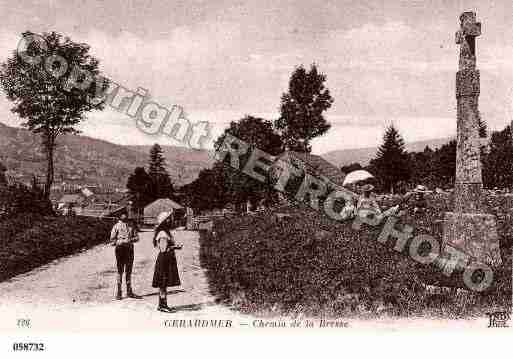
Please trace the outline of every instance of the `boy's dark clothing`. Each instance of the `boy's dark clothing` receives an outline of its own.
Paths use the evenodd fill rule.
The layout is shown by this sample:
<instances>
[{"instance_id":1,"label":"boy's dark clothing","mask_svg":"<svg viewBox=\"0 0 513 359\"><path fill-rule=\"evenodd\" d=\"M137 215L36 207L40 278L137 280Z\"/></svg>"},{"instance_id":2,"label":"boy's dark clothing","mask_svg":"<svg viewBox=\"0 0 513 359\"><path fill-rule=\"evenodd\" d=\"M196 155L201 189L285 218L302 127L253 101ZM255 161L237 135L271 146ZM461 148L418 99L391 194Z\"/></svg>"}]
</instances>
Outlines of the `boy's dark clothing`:
<instances>
[{"instance_id":1,"label":"boy's dark clothing","mask_svg":"<svg viewBox=\"0 0 513 359\"><path fill-rule=\"evenodd\" d=\"M133 265L134 259L134 248L133 244L129 243L130 244L123 244L116 246L115 251L116 261L118 273L122 274L124 271L129 279L132 272Z\"/></svg>"}]
</instances>

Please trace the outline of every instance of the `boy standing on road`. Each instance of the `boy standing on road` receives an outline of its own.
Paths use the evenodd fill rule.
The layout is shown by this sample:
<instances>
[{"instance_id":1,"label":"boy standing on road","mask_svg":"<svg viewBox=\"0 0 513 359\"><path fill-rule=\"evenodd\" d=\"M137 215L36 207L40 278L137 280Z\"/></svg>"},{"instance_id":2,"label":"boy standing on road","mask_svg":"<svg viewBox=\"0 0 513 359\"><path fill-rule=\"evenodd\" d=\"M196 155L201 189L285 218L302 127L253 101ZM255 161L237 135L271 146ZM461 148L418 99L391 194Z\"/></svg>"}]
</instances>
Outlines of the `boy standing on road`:
<instances>
[{"instance_id":1,"label":"boy standing on road","mask_svg":"<svg viewBox=\"0 0 513 359\"><path fill-rule=\"evenodd\" d=\"M111 243L115 248L116 263L118 272L117 277L117 288L116 299L121 300L122 298L122 278L124 272L126 277L127 297L132 298L142 298L134 293L131 286L131 277L134 259L134 245L132 244L139 240L137 228L129 219L126 212L122 212L117 223L113 226L110 237Z\"/></svg>"}]
</instances>

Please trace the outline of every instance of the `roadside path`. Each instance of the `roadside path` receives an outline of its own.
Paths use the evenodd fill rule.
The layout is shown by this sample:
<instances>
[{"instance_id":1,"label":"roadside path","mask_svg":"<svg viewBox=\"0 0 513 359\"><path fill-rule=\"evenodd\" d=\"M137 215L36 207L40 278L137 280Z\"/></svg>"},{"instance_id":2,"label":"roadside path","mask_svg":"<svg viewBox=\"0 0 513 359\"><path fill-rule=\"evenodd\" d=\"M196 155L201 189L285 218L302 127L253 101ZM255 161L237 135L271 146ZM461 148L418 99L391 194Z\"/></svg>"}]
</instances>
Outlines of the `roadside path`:
<instances>
[{"instance_id":1,"label":"roadside path","mask_svg":"<svg viewBox=\"0 0 513 359\"><path fill-rule=\"evenodd\" d=\"M97 328L114 329L136 329L149 326L153 328L161 326L163 319L185 319L192 316L196 318L221 319L225 317L233 317L236 313L223 306L215 304L213 296L209 294L207 280L199 259L199 236L197 232L187 231L174 231L176 242L183 244L183 250L176 251L182 286L169 288L168 304L177 308L178 312L170 314L157 312L158 289L152 288L151 283L156 255L152 242L153 231L140 232L141 241L135 244L135 256L132 283L135 293L144 297L140 299L126 298L126 287L123 283L123 301L114 300L116 277L114 250L110 245L100 245L86 251L57 260L4 282L0 283L0 315L5 319L0 322L0 329L13 329L12 322L27 316L34 318L32 321L36 327L38 322L48 329L80 328L80 330Z\"/></svg>"}]
</instances>

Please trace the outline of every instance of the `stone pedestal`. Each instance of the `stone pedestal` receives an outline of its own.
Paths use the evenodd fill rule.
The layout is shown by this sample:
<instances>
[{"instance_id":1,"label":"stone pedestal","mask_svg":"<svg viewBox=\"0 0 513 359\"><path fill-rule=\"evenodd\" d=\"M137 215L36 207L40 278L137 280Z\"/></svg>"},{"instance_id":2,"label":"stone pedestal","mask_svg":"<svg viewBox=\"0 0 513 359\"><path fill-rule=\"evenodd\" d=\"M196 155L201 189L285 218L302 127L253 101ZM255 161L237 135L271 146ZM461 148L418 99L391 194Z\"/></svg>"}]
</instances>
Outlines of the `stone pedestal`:
<instances>
[{"instance_id":1,"label":"stone pedestal","mask_svg":"<svg viewBox=\"0 0 513 359\"><path fill-rule=\"evenodd\" d=\"M482 193L483 191L481 183L455 183L454 194L454 212L461 213L482 213Z\"/></svg>"},{"instance_id":2,"label":"stone pedestal","mask_svg":"<svg viewBox=\"0 0 513 359\"><path fill-rule=\"evenodd\" d=\"M448 245L461 251L472 258L473 261L477 261L495 267L502 264L500 253L500 249L495 216L490 214L466 213L446 212L443 231L442 253L445 253L445 247Z\"/></svg>"}]
</instances>

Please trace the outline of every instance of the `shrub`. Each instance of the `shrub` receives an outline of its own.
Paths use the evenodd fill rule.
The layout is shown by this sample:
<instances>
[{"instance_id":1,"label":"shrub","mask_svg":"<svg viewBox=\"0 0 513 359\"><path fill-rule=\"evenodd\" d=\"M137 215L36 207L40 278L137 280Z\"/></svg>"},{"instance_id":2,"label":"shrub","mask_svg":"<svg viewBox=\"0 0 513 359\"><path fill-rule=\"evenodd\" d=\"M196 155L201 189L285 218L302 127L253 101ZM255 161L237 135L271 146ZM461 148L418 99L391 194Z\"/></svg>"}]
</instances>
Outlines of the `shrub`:
<instances>
[{"instance_id":1,"label":"shrub","mask_svg":"<svg viewBox=\"0 0 513 359\"><path fill-rule=\"evenodd\" d=\"M418 264L404 254L394 251L393 244L385 245L376 241L383 226L372 227L364 225L360 231L352 230L352 222L338 223L310 209L297 207L276 210L273 214L239 217L217 221L214 226L215 237L205 232L201 237L201 258L214 294L220 299L236 303L239 310L251 312L264 312L278 310L282 313L298 311L319 315L344 315L385 312L400 315L448 315L461 316L479 313L483 310L477 303L489 305L503 304L511 300L511 289L505 290L498 298L496 290L492 295L475 295L471 293L463 299L459 299L448 293L436 296L427 292L423 279L441 276L437 268ZM450 206L451 199L434 197L429 200L431 209L423 216L407 217L400 222L411 224L415 229L414 234L427 233L436 236L435 223ZM503 216L498 218L500 232L502 236L501 246L509 248L509 241L504 235L504 227L510 227L511 222ZM496 203L498 199L487 199L487 204ZM503 284L507 284L510 278L505 274ZM281 212L287 212L281 219L276 214ZM472 299L473 306L469 306L468 297ZM462 285L453 281L450 286ZM393 205L394 200L385 206Z\"/></svg>"},{"instance_id":2,"label":"shrub","mask_svg":"<svg viewBox=\"0 0 513 359\"><path fill-rule=\"evenodd\" d=\"M16 185L0 186L0 218L6 218L21 215L19 214L42 215L40 214L46 215L53 214L51 202L45 198L40 190L36 188L30 188L22 184L14 184Z\"/></svg>"},{"instance_id":3,"label":"shrub","mask_svg":"<svg viewBox=\"0 0 513 359\"><path fill-rule=\"evenodd\" d=\"M112 223L108 221L83 217L46 217L35 215L25 215L6 219L0 221L0 282L13 276L30 270L38 266L45 264L62 257L107 241Z\"/></svg>"}]
</instances>

